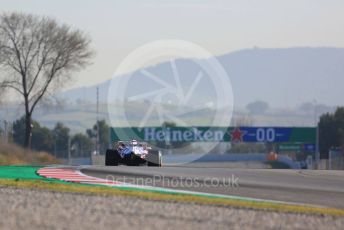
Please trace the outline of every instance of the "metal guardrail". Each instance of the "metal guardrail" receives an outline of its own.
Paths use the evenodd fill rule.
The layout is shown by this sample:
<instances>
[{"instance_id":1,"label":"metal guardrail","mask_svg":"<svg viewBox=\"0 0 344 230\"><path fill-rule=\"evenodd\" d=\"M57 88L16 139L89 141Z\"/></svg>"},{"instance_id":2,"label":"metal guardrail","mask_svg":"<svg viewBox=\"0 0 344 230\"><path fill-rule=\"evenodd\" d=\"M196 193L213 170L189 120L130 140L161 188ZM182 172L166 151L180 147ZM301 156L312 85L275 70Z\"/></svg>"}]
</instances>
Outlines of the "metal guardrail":
<instances>
[{"instance_id":1,"label":"metal guardrail","mask_svg":"<svg viewBox=\"0 0 344 230\"><path fill-rule=\"evenodd\" d=\"M344 170L344 152L340 150L330 150L329 152L328 169L331 170Z\"/></svg>"}]
</instances>

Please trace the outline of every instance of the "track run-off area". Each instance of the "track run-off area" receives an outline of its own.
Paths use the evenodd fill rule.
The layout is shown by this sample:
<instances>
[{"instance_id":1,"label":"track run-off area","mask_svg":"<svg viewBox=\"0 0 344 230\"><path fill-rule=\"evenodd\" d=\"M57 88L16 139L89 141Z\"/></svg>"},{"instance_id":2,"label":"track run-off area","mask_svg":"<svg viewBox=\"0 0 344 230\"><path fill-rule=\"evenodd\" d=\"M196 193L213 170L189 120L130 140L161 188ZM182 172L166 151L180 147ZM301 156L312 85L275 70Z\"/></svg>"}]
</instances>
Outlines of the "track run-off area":
<instances>
[{"instance_id":1,"label":"track run-off area","mask_svg":"<svg viewBox=\"0 0 344 230\"><path fill-rule=\"evenodd\" d=\"M54 190L54 186L58 187L63 184L63 191L80 192L74 189L69 190L67 186L82 186L80 191L86 192L95 188L99 191L114 195L127 195L141 197L145 199L172 200L177 201L203 203L217 205L222 205L243 208L248 208L314 214L327 214L344 216L343 202L344 198L343 179L342 172L299 171L291 170L274 170L232 169L199 167L171 166L158 168L152 167L127 167L123 166L115 167L93 166L0 166L0 183L4 186L17 186L21 187L20 182L24 183L25 187L40 188L44 189L47 182L47 190ZM296 194L291 197L291 193Z\"/></svg>"},{"instance_id":2,"label":"track run-off area","mask_svg":"<svg viewBox=\"0 0 344 230\"><path fill-rule=\"evenodd\" d=\"M254 169L246 169L219 167L209 167L206 164L173 166L167 166L159 168L149 167L127 167L123 166L117 167L91 166L82 168L80 171L87 175L105 179L111 178L116 181L135 183L141 185L147 185L183 191L188 191L229 196L247 197L255 199L283 202L297 203L344 209L344 171L303 170Z\"/></svg>"}]
</instances>

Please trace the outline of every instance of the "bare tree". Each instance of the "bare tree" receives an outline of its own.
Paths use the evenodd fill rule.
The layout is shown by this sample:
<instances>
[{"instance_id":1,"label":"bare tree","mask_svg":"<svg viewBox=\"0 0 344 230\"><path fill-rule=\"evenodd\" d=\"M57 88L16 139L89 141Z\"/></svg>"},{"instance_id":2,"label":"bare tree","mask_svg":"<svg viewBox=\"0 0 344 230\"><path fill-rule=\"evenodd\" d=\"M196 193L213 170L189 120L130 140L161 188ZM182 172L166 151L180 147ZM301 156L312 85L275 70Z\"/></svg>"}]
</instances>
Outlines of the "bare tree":
<instances>
[{"instance_id":1,"label":"bare tree","mask_svg":"<svg viewBox=\"0 0 344 230\"><path fill-rule=\"evenodd\" d=\"M41 99L48 93L55 88L61 88L71 77L71 73L87 65L93 53L90 47L90 39L82 32L64 24L59 24L53 19L21 13L5 13L0 16L0 66L1 70L0 81L0 91L7 89L12 89L21 95L25 106L25 116L26 122L25 141L24 146L30 148L30 140L32 133L31 117L35 108Z\"/></svg>"}]
</instances>

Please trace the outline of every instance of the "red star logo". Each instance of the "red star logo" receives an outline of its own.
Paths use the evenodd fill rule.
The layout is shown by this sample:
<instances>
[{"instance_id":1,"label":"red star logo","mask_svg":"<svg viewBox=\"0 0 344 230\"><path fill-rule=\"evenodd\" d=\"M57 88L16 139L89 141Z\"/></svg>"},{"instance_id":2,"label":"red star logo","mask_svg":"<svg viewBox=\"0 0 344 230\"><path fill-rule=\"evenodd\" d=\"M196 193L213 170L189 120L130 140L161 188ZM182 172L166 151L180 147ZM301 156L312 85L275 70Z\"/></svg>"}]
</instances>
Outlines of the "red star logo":
<instances>
[{"instance_id":1,"label":"red star logo","mask_svg":"<svg viewBox=\"0 0 344 230\"><path fill-rule=\"evenodd\" d=\"M231 136L231 141L234 142L241 142L243 141L243 137L246 133L246 131L242 131L238 128L233 129L235 130L229 131L229 135Z\"/></svg>"}]
</instances>

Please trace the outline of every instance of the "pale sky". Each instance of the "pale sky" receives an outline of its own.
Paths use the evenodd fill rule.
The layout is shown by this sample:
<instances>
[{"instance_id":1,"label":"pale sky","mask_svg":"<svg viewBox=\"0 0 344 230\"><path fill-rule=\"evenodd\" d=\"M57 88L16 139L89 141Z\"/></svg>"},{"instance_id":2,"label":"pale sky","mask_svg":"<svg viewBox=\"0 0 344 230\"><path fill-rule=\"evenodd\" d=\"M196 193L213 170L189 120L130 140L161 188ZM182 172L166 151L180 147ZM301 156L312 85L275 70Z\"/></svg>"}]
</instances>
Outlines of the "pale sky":
<instances>
[{"instance_id":1,"label":"pale sky","mask_svg":"<svg viewBox=\"0 0 344 230\"><path fill-rule=\"evenodd\" d=\"M143 1L125 0L120 1L108 0L5 0L0 0L0 11L17 11L49 16L53 17L59 21L83 30L89 34L92 39L92 46L97 54L93 61L93 65L75 75L75 83L68 87L87 86L99 83L111 78L119 63L131 52L145 43L163 39L181 39L195 43L203 47L215 55L223 54L242 49L251 48L255 46L263 48L276 48L305 46L316 47L322 46L337 47L344 47L344 0L216 0L176 0L172 1L160 0Z\"/></svg>"}]
</instances>

